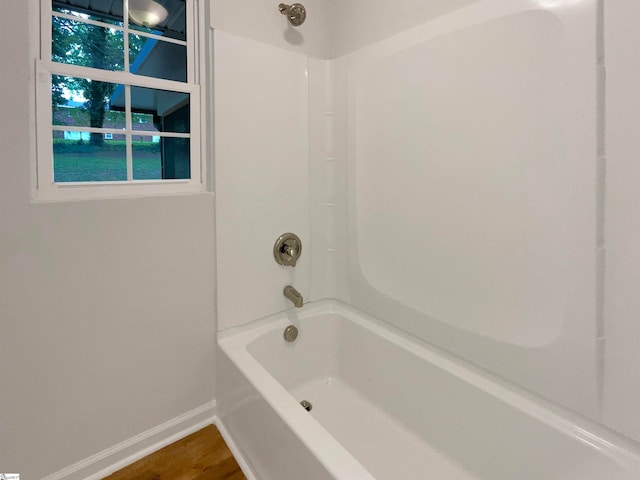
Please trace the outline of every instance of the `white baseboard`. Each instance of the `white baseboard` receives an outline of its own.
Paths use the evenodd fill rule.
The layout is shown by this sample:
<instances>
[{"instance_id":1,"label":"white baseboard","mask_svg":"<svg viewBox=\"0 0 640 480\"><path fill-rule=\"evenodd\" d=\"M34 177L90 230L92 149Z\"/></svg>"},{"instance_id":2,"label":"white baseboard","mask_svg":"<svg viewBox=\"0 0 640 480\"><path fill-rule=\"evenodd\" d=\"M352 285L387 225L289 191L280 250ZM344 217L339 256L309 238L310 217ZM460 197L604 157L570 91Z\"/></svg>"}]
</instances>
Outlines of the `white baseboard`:
<instances>
[{"instance_id":1,"label":"white baseboard","mask_svg":"<svg viewBox=\"0 0 640 480\"><path fill-rule=\"evenodd\" d=\"M214 400L126 440L43 478L42 480L99 480L124 467L208 425L216 422L216 401Z\"/></svg>"}]
</instances>

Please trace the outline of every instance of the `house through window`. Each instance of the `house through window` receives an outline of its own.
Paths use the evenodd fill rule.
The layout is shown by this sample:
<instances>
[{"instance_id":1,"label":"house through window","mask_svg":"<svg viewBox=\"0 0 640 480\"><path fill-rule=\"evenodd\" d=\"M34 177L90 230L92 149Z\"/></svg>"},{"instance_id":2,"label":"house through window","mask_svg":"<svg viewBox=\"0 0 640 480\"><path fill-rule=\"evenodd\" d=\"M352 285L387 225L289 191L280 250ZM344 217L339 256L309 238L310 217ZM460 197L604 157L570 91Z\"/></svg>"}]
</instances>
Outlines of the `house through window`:
<instances>
[{"instance_id":1,"label":"house through window","mask_svg":"<svg viewBox=\"0 0 640 480\"><path fill-rule=\"evenodd\" d=\"M47 79L47 90L40 84L38 104L39 126L38 189L56 189L68 187L180 183L201 183L197 127L199 122L199 83L195 77L194 32L194 0L43 0L42 12L49 20L43 25L39 82ZM45 101L49 106L49 121L45 126L42 111Z\"/></svg>"}]
</instances>

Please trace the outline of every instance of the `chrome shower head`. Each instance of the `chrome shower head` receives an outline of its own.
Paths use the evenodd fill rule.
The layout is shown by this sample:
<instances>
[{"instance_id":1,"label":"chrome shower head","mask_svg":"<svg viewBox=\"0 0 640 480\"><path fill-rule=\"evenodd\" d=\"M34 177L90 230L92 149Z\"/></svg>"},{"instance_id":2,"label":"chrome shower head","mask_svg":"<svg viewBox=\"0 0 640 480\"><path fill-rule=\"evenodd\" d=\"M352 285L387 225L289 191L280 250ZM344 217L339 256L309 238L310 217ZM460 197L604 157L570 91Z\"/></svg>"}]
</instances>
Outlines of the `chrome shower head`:
<instances>
[{"instance_id":1,"label":"chrome shower head","mask_svg":"<svg viewBox=\"0 0 640 480\"><path fill-rule=\"evenodd\" d=\"M306 9L302 4L296 3L289 5L282 3L279 6L279 10L282 15L286 15L289 21L292 26L297 27L303 24L306 19Z\"/></svg>"}]
</instances>

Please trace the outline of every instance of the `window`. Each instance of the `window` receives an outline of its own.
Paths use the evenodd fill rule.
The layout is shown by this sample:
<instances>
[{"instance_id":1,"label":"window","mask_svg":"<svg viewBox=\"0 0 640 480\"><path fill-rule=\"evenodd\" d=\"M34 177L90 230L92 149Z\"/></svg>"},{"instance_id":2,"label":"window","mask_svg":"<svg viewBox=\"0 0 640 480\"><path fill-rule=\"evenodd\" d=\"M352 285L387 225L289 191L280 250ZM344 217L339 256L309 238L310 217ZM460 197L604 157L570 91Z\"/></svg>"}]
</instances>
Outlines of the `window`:
<instances>
[{"instance_id":1,"label":"window","mask_svg":"<svg viewBox=\"0 0 640 480\"><path fill-rule=\"evenodd\" d=\"M42 0L41 58L38 63L37 88L38 147L37 170L37 198L45 200L68 199L195 191L202 190L200 80L197 76L197 26L194 15L199 0L112 0L106 1Z\"/></svg>"}]
</instances>

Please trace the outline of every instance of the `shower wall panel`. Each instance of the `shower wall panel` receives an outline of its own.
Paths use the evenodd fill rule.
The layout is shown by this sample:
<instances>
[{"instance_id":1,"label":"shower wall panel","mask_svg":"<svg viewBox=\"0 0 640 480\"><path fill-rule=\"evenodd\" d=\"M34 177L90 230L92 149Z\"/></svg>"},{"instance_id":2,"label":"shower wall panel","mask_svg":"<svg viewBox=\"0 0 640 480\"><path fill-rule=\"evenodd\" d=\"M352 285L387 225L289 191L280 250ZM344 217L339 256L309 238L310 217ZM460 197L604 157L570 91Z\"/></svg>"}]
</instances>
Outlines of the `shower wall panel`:
<instances>
[{"instance_id":1,"label":"shower wall panel","mask_svg":"<svg viewBox=\"0 0 640 480\"><path fill-rule=\"evenodd\" d=\"M623 0L606 3L606 65L607 69L606 158L607 165L605 247L606 251L605 316L602 341L606 342L604 378L604 421L618 430L640 442L640 371L637 367L640 363L640 350L638 346L640 338L640 296L637 291L640 284L640 212L640 163L637 158L640 147L640 56L636 55L640 47L640 4L634 0Z\"/></svg>"},{"instance_id":2,"label":"shower wall panel","mask_svg":"<svg viewBox=\"0 0 640 480\"><path fill-rule=\"evenodd\" d=\"M281 291L285 285L292 284L305 295L309 288L310 276L309 176L308 87L307 57L293 52L224 32L215 31L215 187L217 202L216 219L218 326L220 331L292 307ZM296 267L284 267L275 263L272 250L275 240L284 232L295 232L303 241L303 253Z\"/></svg>"},{"instance_id":3,"label":"shower wall panel","mask_svg":"<svg viewBox=\"0 0 640 480\"><path fill-rule=\"evenodd\" d=\"M492 0L474 4L347 56L348 126L346 136L349 167L350 293L354 304L402 329L585 414L598 417L596 330L595 203L596 168L595 1L586 1L545 8L528 0Z\"/></svg>"}]
</instances>

